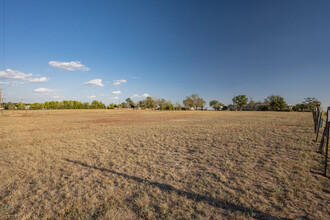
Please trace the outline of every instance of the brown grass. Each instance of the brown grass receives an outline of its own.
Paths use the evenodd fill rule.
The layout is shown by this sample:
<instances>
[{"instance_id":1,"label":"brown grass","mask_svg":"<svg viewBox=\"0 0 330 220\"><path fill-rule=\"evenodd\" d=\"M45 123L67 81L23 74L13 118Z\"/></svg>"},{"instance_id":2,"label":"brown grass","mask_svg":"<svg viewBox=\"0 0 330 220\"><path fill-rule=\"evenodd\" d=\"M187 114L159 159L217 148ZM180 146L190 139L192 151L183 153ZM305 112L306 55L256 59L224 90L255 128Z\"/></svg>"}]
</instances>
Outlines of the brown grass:
<instances>
[{"instance_id":1,"label":"brown grass","mask_svg":"<svg viewBox=\"0 0 330 220\"><path fill-rule=\"evenodd\" d=\"M234 218L238 219L257 218L266 219L287 218L330 219L329 200L329 179L321 175L323 157L316 152L318 145L312 141L313 135L312 117L310 113L239 112L169 112L147 111L81 110L64 110L60 111L6 111L0 119L0 219L145 219L213 219Z\"/></svg>"}]
</instances>

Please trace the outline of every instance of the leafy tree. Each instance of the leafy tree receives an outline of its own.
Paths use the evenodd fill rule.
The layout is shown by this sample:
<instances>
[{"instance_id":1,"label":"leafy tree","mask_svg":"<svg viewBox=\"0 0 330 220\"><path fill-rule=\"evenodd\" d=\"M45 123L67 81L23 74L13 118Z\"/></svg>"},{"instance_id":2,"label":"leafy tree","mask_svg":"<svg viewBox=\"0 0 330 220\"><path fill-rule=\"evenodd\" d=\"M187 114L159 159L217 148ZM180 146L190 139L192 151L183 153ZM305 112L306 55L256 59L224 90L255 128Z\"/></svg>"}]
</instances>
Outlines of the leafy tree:
<instances>
[{"instance_id":1,"label":"leafy tree","mask_svg":"<svg viewBox=\"0 0 330 220\"><path fill-rule=\"evenodd\" d=\"M20 102L16 104L16 106L18 110L24 110L25 108L25 104Z\"/></svg>"},{"instance_id":2,"label":"leafy tree","mask_svg":"<svg viewBox=\"0 0 330 220\"><path fill-rule=\"evenodd\" d=\"M198 97L196 101L196 109L200 109L203 110L206 103L206 101L199 97Z\"/></svg>"},{"instance_id":3,"label":"leafy tree","mask_svg":"<svg viewBox=\"0 0 330 220\"><path fill-rule=\"evenodd\" d=\"M298 103L300 104L296 104L293 108L293 111L305 111L307 108L306 104L302 103Z\"/></svg>"},{"instance_id":4,"label":"leafy tree","mask_svg":"<svg viewBox=\"0 0 330 220\"><path fill-rule=\"evenodd\" d=\"M30 105L30 108L34 110L38 110L39 108L39 110L44 108L44 104L42 103L34 103Z\"/></svg>"},{"instance_id":5,"label":"leafy tree","mask_svg":"<svg viewBox=\"0 0 330 220\"><path fill-rule=\"evenodd\" d=\"M45 110L46 109L50 109L50 103L49 102L45 102L44 105Z\"/></svg>"},{"instance_id":6,"label":"leafy tree","mask_svg":"<svg viewBox=\"0 0 330 220\"><path fill-rule=\"evenodd\" d=\"M215 100L211 100L213 101L210 101L209 105L215 110L217 110L219 103L219 101Z\"/></svg>"},{"instance_id":7,"label":"leafy tree","mask_svg":"<svg viewBox=\"0 0 330 220\"><path fill-rule=\"evenodd\" d=\"M317 104L321 105L321 103L317 98L313 97L306 97L308 98L304 98L304 100L303 104L305 104L306 109L311 110L316 107Z\"/></svg>"},{"instance_id":8,"label":"leafy tree","mask_svg":"<svg viewBox=\"0 0 330 220\"><path fill-rule=\"evenodd\" d=\"M209 105L216 111L222 109L220 108L224 106L224 105L218 101L217 100L214 100L210 101Z\"/></svg>"},{"instance_id":9,"label":"leafy tree","mask_svg":"<svg viewBox=\"0 0 330 220\"><path fill-rule=\"evenodd\" d=\"M127 98L126 101L129 105L131 108L135 108L135 103L129 98Z\"/></svg>"},{"instance_id":10,"label":"leafy tree","mask_svg":"<svg viewBox=\"0 0 330 220\"><path fill-rule=\"evenodd\" d=\"M286 107L286 103L283 97L278 95L270 95L272 96L268 96L266 100L265 98L265 103L268 103L271 109L272 110L273 110L277 111L282 110Z\"/></svg>"},{"instance_id":11,"label":"leafy tree","mask_svg":"<svg viewBox=\"0 0 330 220\"><path fill-rule=\"evenodd\" d=\"M143 109L145 109L147 105L146 100L141 100L143 101L139 101L137 104L137 107Z\"/></svg>"},{"instance_id":12,"label":"leafy tree","mask_svg":"<svg viewBox=\"0 0 330 220\"><path fill-rule=\"evenodd\" d=\"M155 107L155 103L153 99L152 100L152 96L151 98L150 96L146 98L146 102L145 105L146 103L146 108L149 108L154 109Z\"/></svg>"},{"instance_id":13,"label":"leafy tree","mask_svg":"<svg viewBox=\"0 0 330 220\"><path fill-rule=\"evenodd\" d=\"M175 109L174 106L170 100L169 99L166 103L166 110L174 110Z\"/></svg>"},{"instance_id":14,"label":"leafy tree","mask_svg":"<svg viewBox=\"0 0 330 220\"><path fill-rule=\"evenodd\" d=\"M89 102L86 102L82 103L82 108L85 109L89 109L90 107L90 103Z\"/></svg>"},{"instance_id":15,"label":"leafy tree","mask_svg":"<svg viewBox=\"0 0 330 220\"><path fill-rule=\"evenodd\" d=\"M90 108L95 109L105 109L105 105L103 103L96 100L94 100L91 105Z\"/></svg>"},{"instance_id":16,"label":"leafy tree","mask_svg":"<svg viewBox=\"0 0 330 220\"><path fill-rule=\"evenodd\" d=\"M125 102L124 102L120 104L120 107L123 108L130 108L131 107L129 103Z\"/></svg>"},{"instance_id":17,"label":"leafy tree","mask_svg":"<svg viewBox=\"0 0 330 220\"><path fill-rule=\"evenodd\" d=\"M199 109L203 109L205 104L207 103L201 98L200 98L198 94L193 94L189 97L188 95L184 101L183 99L183 103L186 109L190 109L192 108L196 110Z\"/></svg>"},{"instance_id":18,"label":"leafy tree","mask_svg":"<svg viewBox=\"0 0 330 220\"><path fill-rule=\"evenodd\" d=\"M182 110L182 106L180 102L176 102L175 110Z\"/></svg>"},{"instance_id":19,"label":"leafy tree","mask_svg":"<svg viewBox=\"0 0 330 220\"><path fill-rule=\"evenodd\" d=\"M165 99L160 99L162 100L158 100L158 104L159 110L166 110L166 104L167 104Z\"/></svg>"},{"instance_id":20,"label":"leafy tree","mask_svg":"<svg viewBox=\"0 0 330 220\"><path fill-rule=\"evenodd\" d=\"M11 102L9 102L4 105L4 109L8 110L12 110L15 109L16 106Z\"/></svg>"},{"instance_id":21,"label":"leafy tree","mask_svg":"<svg viewBox=\"0 0 330 220\"><path fill-rule=\"evenodd\" d=\"M76 109L82 109L83 107L82 103L78 101L70 101L73 102L73 108Z\"/></svg>"},{"instance_id":22,"label":"leafy tree","mask_svg":"<svg viewBox=\"0 0 330 220\"><path fill-rule=\"evenodd\" d=\"M193 101L191 97L187 97L185 98L187 99L183 100L183 104L185 108L189 110L194 107L194 105Z\"/></svg>"},{"instance_id":23,"label":"leafy tree","mask_svg":"<svg viewBox=\"0 0 330 220\"><path fill-rule=\"evenodd\" d=\"M235 106L236 104L237 106L242 107L242 106L247 104L248 100L249 99L245 96L247 95L239 95L235 96L232 100Z\"/></svg>"},{"instance_id":24,"label":"leafy tree","mask_svg":"<svg viewBox=\"0 0 330 220\"><path fill-rule=\"evenodd\" d=\"M111 105L110 103L107 107L107 109L114 109L118 106L117 105L112 103Z\"/></svg>"}]
</instances>

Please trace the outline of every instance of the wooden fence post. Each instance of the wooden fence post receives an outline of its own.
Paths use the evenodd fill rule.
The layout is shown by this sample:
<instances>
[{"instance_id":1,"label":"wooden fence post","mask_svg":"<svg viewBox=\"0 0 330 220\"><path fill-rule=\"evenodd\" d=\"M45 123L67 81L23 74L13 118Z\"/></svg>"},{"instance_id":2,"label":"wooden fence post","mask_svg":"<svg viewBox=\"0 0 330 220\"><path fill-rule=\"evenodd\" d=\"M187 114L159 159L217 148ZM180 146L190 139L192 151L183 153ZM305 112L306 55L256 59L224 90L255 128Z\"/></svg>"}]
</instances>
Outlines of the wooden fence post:
<instances>
[{"instance_id":1,"label":"wooden fence post","mask_svg":"<svg viewBox=\"0 0 330 220\"><path fill-rule=\"evenodd\" d=\"M324 172L324 176L326 176L327 172L327 166L328 152L329 136L329 124L330 120L329 116L330 112L330 107L328 107L327 110L327 118L326 123L328 128L327 131L327 137L326 146L325 161Z\"/></svg>"},{"instance_id":2,"label":"wooden fence post","mask_svg":"<svg viewBox=\"0 0 330 220\"><path fill-rule=\"evenodd\" d=\"M322 154L324 153L324 141L327 136L329 132L328 131L328 124L326 120L326 124L325 127L323 131L322 137L320 143L319 150L318 152Z\"/></svg>"},{"instance_id":3,"label":"wooden fence post","mask_svg":"<svg viewBox=\"0 0 330 220\"><path fill-rule=\"evenodd\" d=\"M314 107L312 110L313 119L314 127L314 133L316 131L315 128L315 120L316 112Z\"/></svg>"},{"instance_id":4,"label":"wooden fence post","mask_svg":"<svg viewBox=\"0 0 330 220\"><path fill-rule=\"evenodd\" d=\"M321 126L323 125L322 112L322 110L319 115L318 122L317 130L316 134L316 138L315 142L317 142L318 138L319 131Z\"/></svg>"}]
</instances>

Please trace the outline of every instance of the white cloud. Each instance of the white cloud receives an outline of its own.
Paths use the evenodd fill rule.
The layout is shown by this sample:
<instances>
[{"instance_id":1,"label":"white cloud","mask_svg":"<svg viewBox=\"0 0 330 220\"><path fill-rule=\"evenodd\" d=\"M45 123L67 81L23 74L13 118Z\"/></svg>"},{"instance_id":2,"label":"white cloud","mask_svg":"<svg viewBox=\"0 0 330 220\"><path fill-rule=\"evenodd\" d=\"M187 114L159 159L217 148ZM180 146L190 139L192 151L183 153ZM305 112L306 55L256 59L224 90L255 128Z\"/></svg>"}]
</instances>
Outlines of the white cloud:
<instances>
[{"instance_id":1,"label":"white cloud","mask_svg":"<svg viewBox=\"0 0 330 220\"><path fill-rule=\"evenodd\" d=\"M137 94L135 94L130 97L132 98L140 98L142 97Z\"/></svg>"},{"instance_id":2,"label":"white cloud","mask_svg":"<svg viewBox=\"0 0 330 220\"><path fill-rule=\"evenodd\" d=\"M150 97L150 95L146 93L145 93L141 96L144 98Z\"/></svg>"},{"instance_id":3,"label":"white cloud","mask_svg":"<svg viewBox=\"0 0 330 220\"><path fill-rule=\"evenodd\" d=\"M25 83L25 82L11 81L0 81L0 85L7 85L12 86L21 85Z\"/></svg>"},{"instance_id":4,"label":"white cloud","mask_svg":"<svg viewBox=\"0 0 330 220\"><path fill-rule=\"evenodd\" d=\"M56 91L56 90L45 88L37 88L39 89L35 89L32 91L39 93L52 93Z\"/></svg>"},{"instance_id":5,"label":"white cloud","mask_svg":"<svg viewBox=\"0 0 330 220\"><path fill-rule=\"evenodd\" d=\"M112 97L111 99L119 100L119 97Z\"/></svg>"},{"instance_id":6,"label":"white cloud","mask_svg":"<svg viewBox=\"0 0 330 220\"><path fill-rule=\"evenodd\" d=\"M146 98L150 96L149 94L145 93L144 94L140 96L139 94L134 94L130 97L133 98Z\"/></svg>"},{"instance_id":7,"label":"white cloud","mask_svg":"<svg viewBox=\"0 0 330 220\"><path fill-rule=\"evenodd\" d=\"M49 61L49 65L58 69L72 71L80 70L83 71L88 71L91 69L85 66L79 61L64 62L56 61Z\"/></svg>"},{"instance_id":8,"label":"white cloud","mask_svg":"<svg viewBox=\"0 0 330 220\"><path fill-rule=\"evenodd\" d=\"M113 91L112 93L117 95L122 93L120 92L122 91Z\"/></svg>"},{"instance_id":9,"label":"white cloud","mask_svg":"<svg viewBox=\"0 0 330 220\"><path fill-rule=\"evenodd\" d=\"M38 78L32 78L26 79L30 82L47 82L48 80L48 78L46 77L42 77Z\"/></svg>"},{"instance_id":10,"label":"white cloud","mask_svg":"<svg viewBox=\"0 0 330 220\"><path fill-rule=\"evenodd\" d=\"M32 73L26 74L22 72L17 71L9 69L5 69L7 70L0 71L0 79L14 79L27 80L27 78L32 76L33 75Z\"/></svg>"},{"instance_id":11,"label":"white cloud","mask_svg":"<svg viewBox=\"0 0 330 220\"><path fill-rule=\"evenodd\" d=\"M0 79L10 80L19 80L31 82L44 82L48 81L48 77L30 78L33 76L38 76L31 73L27 74L22 72L10 69L5 69L7 70L0 71ZM14 81L2 81L0 84L5 85L13 85L24 84L24 82Z\"/></svg>"},{"instance_id":12,"label":"white cloud","mask_svg":"<svg viewBox=\"0 0 330 220\"><path fill-rule=\"evenodd\" d=\"M88 81L84 83L84 85L95 86L103 87L105 85L102 83L102 79L94 79L89 81Z\"/></svg>"},{"instance_id":13,"label":"white cloud","mask_svg":"<svg viewBox=\"0 0 330 220\"><path fill-rule=\"evenodd\" d=\"M123 79L122 79L120 80L114 80L113 82L113 86L117 86L123 83L126 83L128 81Z\"/></svg>"},{"instance_id":14,"label":"white cloud","mask_svg":"<svg viewBox=\"0 0 330 220\"><path fill-rule=\"evenodd\" d=\"M92 95L87 98L92 99L96 97L95 95Z\"/></svg>"}]
</instances>

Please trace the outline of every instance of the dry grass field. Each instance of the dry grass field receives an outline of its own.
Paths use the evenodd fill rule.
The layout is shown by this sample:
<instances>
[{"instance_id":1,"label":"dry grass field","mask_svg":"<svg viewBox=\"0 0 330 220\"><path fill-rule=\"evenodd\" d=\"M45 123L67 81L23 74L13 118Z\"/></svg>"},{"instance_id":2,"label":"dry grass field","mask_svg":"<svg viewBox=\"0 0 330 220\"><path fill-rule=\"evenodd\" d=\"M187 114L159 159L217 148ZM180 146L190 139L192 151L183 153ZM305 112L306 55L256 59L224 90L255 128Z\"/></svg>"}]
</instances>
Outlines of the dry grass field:
<instances>
[{"instance_id":1,"label":"dry grass field","mask_svg":"<svg viewBox=\"0 0 330 220\"><path fill-rule=\"evenodd\" d=\"M52 111L6 111L0 118L0 219L254 219L330 219L330 179L321 175L323 157L317 153L318 144L313 142L314 135L311 113L255 112L170 112L148 111L84 110L56 110Z\"/></svg>"}]
</instances>

